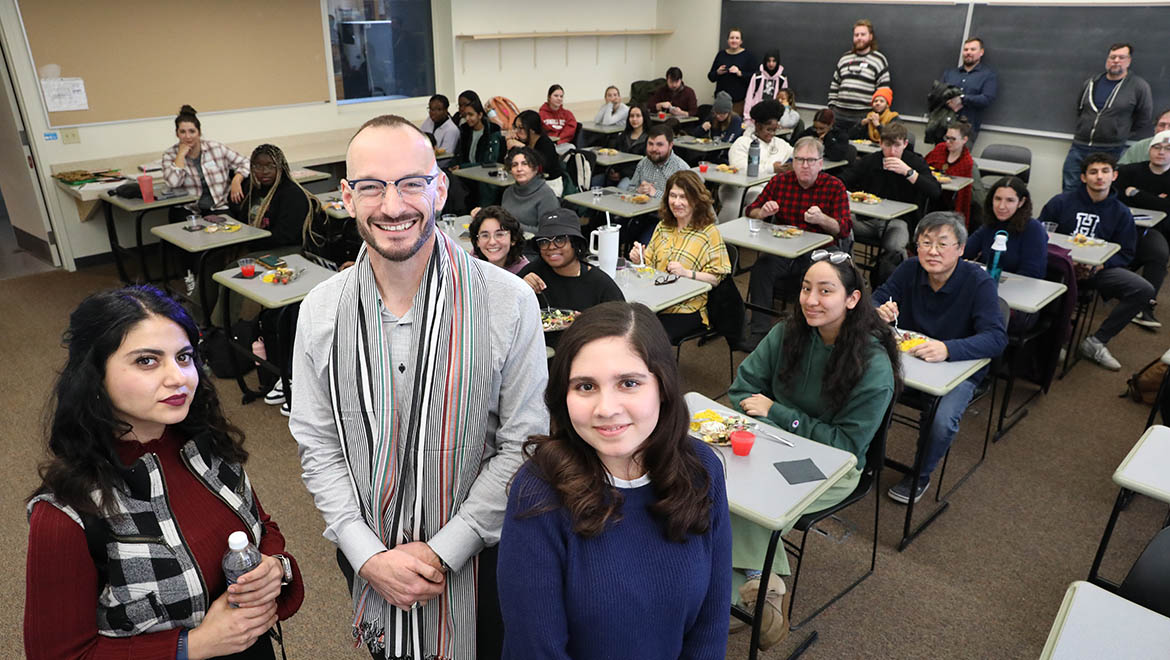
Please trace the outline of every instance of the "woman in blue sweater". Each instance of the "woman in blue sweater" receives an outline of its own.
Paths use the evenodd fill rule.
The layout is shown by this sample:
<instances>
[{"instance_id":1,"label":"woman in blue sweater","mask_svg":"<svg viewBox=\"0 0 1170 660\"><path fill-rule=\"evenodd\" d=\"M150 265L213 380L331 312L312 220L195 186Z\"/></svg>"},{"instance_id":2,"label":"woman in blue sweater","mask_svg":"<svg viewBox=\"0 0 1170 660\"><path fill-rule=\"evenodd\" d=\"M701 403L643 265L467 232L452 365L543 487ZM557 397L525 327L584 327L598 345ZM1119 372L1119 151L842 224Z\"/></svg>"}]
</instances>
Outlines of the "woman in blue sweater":
<instances>
[{"instance_id":1,"label":"woman in blue sweater","mask_svg":"<svg viewBox=\"0 0 1170 660\"><path fill-rule=\"evenodd\" d=\"M563 334L551 366L546 398L551 420L549 435L533 437L524 448L529 458L512 482L499 550L498 589L505 630L504 658L593 660L598 658L719 659L725 658L731 581L731 538L723 466L714 452L689 436L689 418L669 342L658 318L644 305L610 302L589 309Z\"/></svg>"},{"instance_id":2,"label":"woman in blue sweater","mask_svg":"<svg viewBox=\"0 0 1170 660\"><path fill-rule=\"evenodd\" d=\"M1009 176L1000 179L994 183L988 193L984 207L990 212L985 213L984 224L968 237L963 258L982 262L990 267L994 254L991 248L997 231L1006 231L1008 235L1007 249L1000 257L999 265L1003 271L1041 279L1045 277L1047 270L1047 233L1041 223L1033 218L1031 198L1024 182L1017 177Z\"/></svg>"}]
</instances>

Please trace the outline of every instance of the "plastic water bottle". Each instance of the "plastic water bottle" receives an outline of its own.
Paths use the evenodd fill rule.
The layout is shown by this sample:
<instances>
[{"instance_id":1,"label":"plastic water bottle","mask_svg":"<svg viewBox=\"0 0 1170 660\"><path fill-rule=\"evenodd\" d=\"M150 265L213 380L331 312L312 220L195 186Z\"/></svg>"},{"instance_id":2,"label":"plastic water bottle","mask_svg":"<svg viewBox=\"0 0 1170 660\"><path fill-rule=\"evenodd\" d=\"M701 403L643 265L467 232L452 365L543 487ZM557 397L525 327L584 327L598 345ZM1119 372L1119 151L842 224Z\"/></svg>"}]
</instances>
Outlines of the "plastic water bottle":
<instances>
[{"instance_id":1,"label":"plastic water bottle","mask_svg":"<svg viewBox=\"0 0 1170 660\"><path fill-rule=\"evenodd\" d=\"M988 272L992 279L998 283L1002 274L1002 269L1000 265L1000 261L1002 254L1007 250L1008 232L1001 230L996 233L994 238L992 247L993 255L990 268Z\"/></svg>"},{"instance_id":2,"label":"plastic water bottle","mask_svg":"<svg viewBox=\"0 0 1170 660\"><path fill-rule=\"evenodd\" d=\"M753 139L749 147L747 169L746 173L748 177L755 177L759 175L760 152L760 144L758 139Z\"/></svg>"},{"instance_id":3,"label":"plastic water bottle","mask_svg":"<svg viewBox=\"0 0 1170 660\"><path fill-rule=\"evenodd\" d=\"M228 541L229 550L224 554L222 561L223 572L228 586L236 583L241 576L251 571L261 563L262 556L258 549L251 543L246 531L237 531L229 534Z\"/></svg>"}]
</instances>

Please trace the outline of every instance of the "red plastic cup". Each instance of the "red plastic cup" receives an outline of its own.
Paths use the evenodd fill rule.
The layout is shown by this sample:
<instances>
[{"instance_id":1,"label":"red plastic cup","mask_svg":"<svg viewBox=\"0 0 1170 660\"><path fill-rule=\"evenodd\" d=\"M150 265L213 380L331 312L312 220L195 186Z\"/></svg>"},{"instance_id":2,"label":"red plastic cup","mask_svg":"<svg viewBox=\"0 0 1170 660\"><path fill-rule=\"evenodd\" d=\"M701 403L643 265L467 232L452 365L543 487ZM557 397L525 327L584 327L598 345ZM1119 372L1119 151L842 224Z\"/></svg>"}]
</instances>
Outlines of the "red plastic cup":
<instances>
[{"instance_id":1,"label":"red plastic cup","mask_svg":"<svg viewBox=\"0 0 1170 660\"><path fill-rule=\"evenodd\" d=\"M755 436L752 432L744 430L740 430L730 433L729 438L733 454L740 456L745 456L749 455L754 444Z\"/></svg>"},{"instance_id":2,"label":"red plastic cup","mask_svg":"<svg viewBox=\"0 0 1170 660\"><path fill-rule=\"evenodd\" d=\"M706 173L708 170L708 164L704 162L705 163L700 163L699 167L699 171L702 173Z\"/></svg>"},{"instance_id":3,"label":"red plastic cup","mask_svg":"<svg viewBox=\"0 0 1170 660\"><path fill-rule=\"evenodd\" d=\"M659 112L658 114L658 118L661 120L666 118L666 113L664 112Z\"/></svg>"},{"instance_id":4,"label":"red plastic cup","mask_svg":"<svg viewBox=\"0 0 1170 660\"><path fill-rule=\"evenodd\" d=\"M137 179L144 202L149 203L153 203L155 200L153 189L153 179L151 175L145 174L137 177Z\"/></svg>"},{"instance_id":5,"label":"red plastic cup","mask_svg":"<svg viewBox=\"0 0 1170 660\"><path fill-rule=\"evenodd\" d=\"M255 275L255 260L252 258L240 258L238 261L242 277L250 278Z\"/></svg>"}]
</instances>

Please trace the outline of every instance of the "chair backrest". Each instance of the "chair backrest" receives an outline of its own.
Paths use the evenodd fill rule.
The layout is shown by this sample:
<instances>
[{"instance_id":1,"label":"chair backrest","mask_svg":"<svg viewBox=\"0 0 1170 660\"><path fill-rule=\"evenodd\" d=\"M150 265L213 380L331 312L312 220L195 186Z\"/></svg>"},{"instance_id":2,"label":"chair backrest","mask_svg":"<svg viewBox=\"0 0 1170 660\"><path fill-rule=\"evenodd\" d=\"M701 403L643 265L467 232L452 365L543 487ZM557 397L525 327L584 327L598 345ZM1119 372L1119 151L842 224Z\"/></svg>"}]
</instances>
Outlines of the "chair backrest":
<instances>
[{"instance_id":1,"label":"chair backrest","mask_svg":"<svg viewBox=\"0 0 1170 660\"><path fill-rule=\"evenodd\" d=\"M630 105L638 104L644 105L652 94L660 87L666 83L665 77L651 80L641 80L632 82L630 88L629 101Z\"/></svg>"},{"instance_id":2,"label":"chair backrest","mask_svg":"<svg viewBox=\"0 0 1170 660\"><path fill-rule=\"evenodd\" d=\"M1170 526L1158 532L1135 562L1118 589L1118 595L1146 608L1166 616L1170 617Z\"/></svg>"},{"instance_id":3,"label":"chair backrest","mask_svg":"<svg viewBox=\"0 0 1170 660\"><path fill-rule=\"evenodd\" d=\"M1029 148L1018 145L998 143L987 145L983 150L981 156L983 158L1025 164L1029 166L1029 170L1022 173L1019 177L1026 182L1029 180L1030 169L1032 162L1032 153Z\"/></svg>"},{"instance_id":4,"label":"chair backrest","mask_svg":"<svg viewBox=\"0 0 1170 660\"><path fill-rule=\"evenodd\" d=\"M695 117L698 117L702 121L707 120L710 116L713 108L713 104L700 104L697 109Z\"/></svg>"},{"instance_id":5,"label":"chair backrest","mask_svg":"<svg viewBox=\"0 0 1170 660\"><path fill-rule=\"evenodd\" d=\"M734 349L740 346L743 338L746 310L743 299L731 275L727 275L708 294L707 307L708 317L713 330L728 341L729 345ZM732 266L731 273L735 273L738 257L736 246L726 245Z\"/></svg>"},{"instance_id":6,"label":"chair backrest","mask_svg":"<svg viewBox=\"0 0 1170 660\"><path fill-rule=\"evenodd\" d=\"M863 471L863 480L868 476L876 476L880 471L884 463L885 458L888 430L891 422L894 409L899 393L895 392L886 410L879 427L875 430L869 446L866 452L866 462Z\"/></svg>"},{"instance_id":7,"label":"chair backrest","mask_svg":"<svg viewBox=\"0 0 1170 660\"><path fill-rule=\"evenodd\" d=\"M1011 309L1007 302L1001 297L997 299L1000 311L1005 327L1005 329L1010 321Z\"/></svg>"}]
</instances>

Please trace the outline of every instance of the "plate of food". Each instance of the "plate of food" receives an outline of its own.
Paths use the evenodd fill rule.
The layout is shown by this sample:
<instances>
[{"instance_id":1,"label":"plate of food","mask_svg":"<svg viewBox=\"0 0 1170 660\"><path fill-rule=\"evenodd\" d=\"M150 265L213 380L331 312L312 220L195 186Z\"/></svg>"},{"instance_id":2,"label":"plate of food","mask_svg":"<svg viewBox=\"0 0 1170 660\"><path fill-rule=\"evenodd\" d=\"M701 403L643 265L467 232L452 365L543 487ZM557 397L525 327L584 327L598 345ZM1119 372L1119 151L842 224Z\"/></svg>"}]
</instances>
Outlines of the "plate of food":
<instances>
[{"instance_id":1,"label":"plate of food","mask_svg":"<svg viewBox=\"0 0 1170 660\"><path fill-rule=\"evenodd\" d=\"M716 166L716 170L721 172L730 173L738 173L739 168L735 167L725 164L721 164Z\"/></svg>"},{"instance_id":2,"label":"plate of food","mask_svg":"<svg viewBox=\"0 0 1170 660\"><path fill-rule=\"evenodd\" d=\"M929 340L926 336L916 332L910 331L901 331L898 340L898 347L901 352L908 352L912 350L916 347L925 343Z\"/></svg>"},{"instance_id":3,"label":"plate of food","mask_svg":"<svg viewBox=\"0 0 1170 660\"><path fill-rule=\"evenodd\" d=\"M649 202L651 198L647 195L643 194L624 194L619 196L622 201L634 204L645 204Z\"/></svg>"},{"instance_id":4,"label":"plate of food","mask_svg":"<svg viewBox=\"0 0 1170 660\"><path fill-rule=\"evenodd\" d=\"M711 409L707 409L694 414L691 419L690 426L691 431L698 434L700 438L706 443L719 446L730 446L729 436L733 431L746 429L754 423L745 416L732 414L726 415Z\"/></svg>"},{"instance_id":5,"label":"plate of food","mask_svg":"<svg viewBox=\"0 0 1170 660\"><path fill-rule=\"evenodd\" d=\"M569 328L580 314L578 311L549 308L541 310L542 327L545 332L561 331Z\"/></svg>"},{"instance_id":6,"label":"plate of food","mask_svg":"<svg viewBox=\"0 0 1170 660\"><path fill-rule=\"evenodd\" d=\"M879 197L870 193L862 191L855 191L849 193L851 201L867 204L877 204L883 200Z\"/></svg>"},{"instance_id":7,"label":"plate of food","mask_svg":"<svg viewBox=\"0 0 1170 660\"><path fill-rule=\"evenodd\" d=\"M1070 237L1069 241L1075 245L1083 247L1098 246L1104 245L1106 241L1096 238L1090 237L1082 233L1077 233Z\"/></svg>"},{"instance_id":8,"label":"plate of food","mask_svg":"<svg viewBox=\"0 0 1170 660\"><path fill-rule=\"evenodd\" d=\"M772 229L772 235L777 238L791 238L802 235L805 231L794 226L786 225L779 225Z\"/></svg>"},{"instance_id":9,"label":"plate of food","mask_svg":"<svg viewBox=\"0 0 1170 660\"><path fill-rule=\"evenodd\" d=\"M938 182L943 183L948 183L952 181L952 178L943 174L940 172L933 172L934 177Z\"/></svg>"},{"instance_id":10,"label":"plate of food","mask_svg":"<svg viewBox=\"0 0 1170 660\"><path fill-rule=\"evenodd\" d=\"M695 142L701 144L709 144L712 142L712 138L702 137L698 137L700 138L695 138Z\"/></svg>"},{"instance_id":11,"label":"plate of food","mask_svg":"<svg viewBox=\"0 0 1170 660\"><path fill-rule=\"evenodd\" d=\"M617 149L609 148L603 148L605 147L596 149L596 153L600 155L607 155L611 156L616 155L619 153Z\"/></svg>"}]
</instances>

